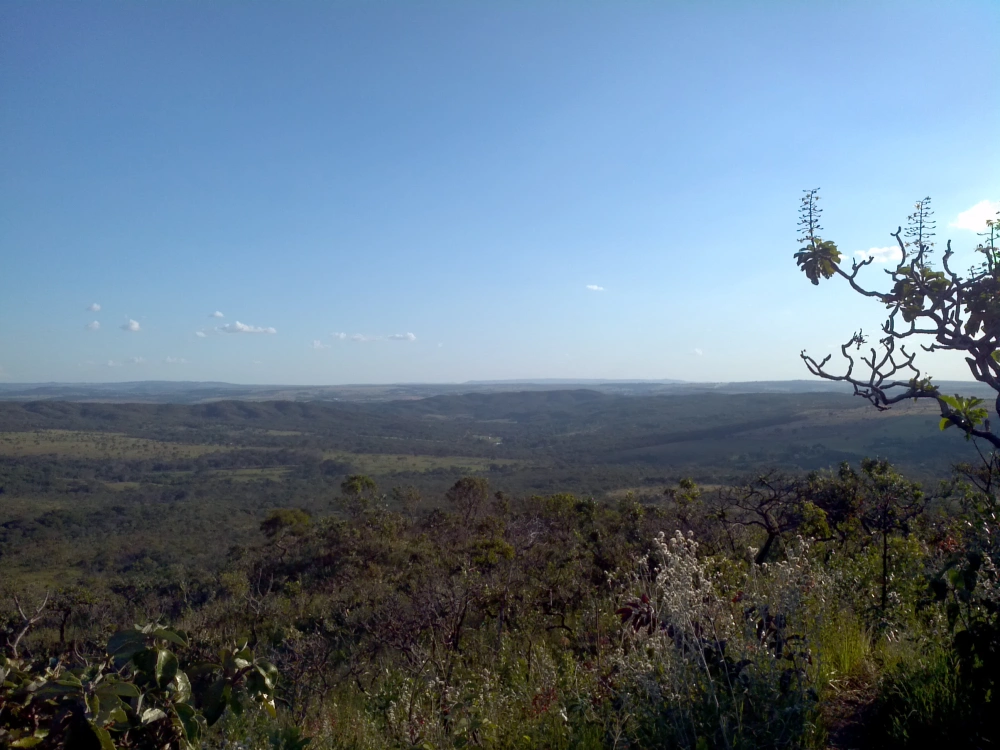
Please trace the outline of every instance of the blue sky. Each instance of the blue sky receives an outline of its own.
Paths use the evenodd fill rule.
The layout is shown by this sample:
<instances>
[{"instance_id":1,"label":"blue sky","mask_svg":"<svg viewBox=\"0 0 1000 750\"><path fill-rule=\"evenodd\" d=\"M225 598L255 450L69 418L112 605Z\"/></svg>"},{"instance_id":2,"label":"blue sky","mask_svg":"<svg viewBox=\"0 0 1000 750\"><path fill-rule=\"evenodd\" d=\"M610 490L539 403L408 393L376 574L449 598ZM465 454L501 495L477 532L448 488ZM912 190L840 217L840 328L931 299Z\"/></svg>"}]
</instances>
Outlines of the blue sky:
<instances>
[{"instance_id":1,"label":"blue sky","mask_svg":"<svg viewBox=\"0 0 1000 750\"><path fill-rule=\"evenodd\" d=\"M958 251L975 246L974 217L984 201L1000 202L1000 56L994 42L1000 23L1000 2L757 2L43 2L4 0L0 12L0 375L8 382L167 379L303 384L559 377L742 380L805 377L798 351L824 352L862 325L873 330L881 312L833 282L814 288L794 268L796 210L801 189L822 186L826 232L847 254L886 246L918 197L933 196L941 239L951 236ZM965 377L961 360L926 359L938 377Z\"/></svg>"}]
</instances>

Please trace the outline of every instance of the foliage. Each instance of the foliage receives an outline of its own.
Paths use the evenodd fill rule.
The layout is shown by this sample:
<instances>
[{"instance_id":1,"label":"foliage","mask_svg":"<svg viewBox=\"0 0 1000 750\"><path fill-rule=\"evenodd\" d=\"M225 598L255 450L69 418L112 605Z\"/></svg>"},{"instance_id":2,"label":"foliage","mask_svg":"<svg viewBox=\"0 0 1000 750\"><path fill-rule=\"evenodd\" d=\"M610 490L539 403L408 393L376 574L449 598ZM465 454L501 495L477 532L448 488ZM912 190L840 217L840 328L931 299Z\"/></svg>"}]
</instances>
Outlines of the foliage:
<instances>
[{"instance_id":1,"label":"foliage","mask_svg":"<svg viewBox=\"0 0 1000 750\"><path fill-rule=\"evenodd\" d=\"M240 714L248 704L258 704L273 713L277 669L245 647L221 652L219 663L198 663L184 670L173 648L187 648L188 636L182 631L154 625L117 632L108 641L104 658L75 657L72 664L57 656L41 663L0 656L0 740L12 747L90 747L108 750L116 748L188 748L197 746L207 727L215 724L228 709Z\"/></svg>"},{"instance_id":2,"label":"foliage","mask_svg":"<svg viewBox=\"0 0 1000 750\"><path fill-rule=\"evenodd\" d=\"M945 396L915 364L916 352L907 352L908 338L926 336L933 340L924 350L962 352L974 379L988 386L996 394L995 413L1000 423L1000 229L1000 218L987 222L987 230L975 251L982 259L964 277L950 268L954 253L949 239L939 270L932 265L934 222L929 197L918 201L905 231L900 227L893 235L899 248L900 262L888 271L892 288L884 292L861 285L858 274L875 259L854 261L849 271L842 267L840 254L833 243L820 238L818 190L807 190L802 200L799 225L805 245L795 254L796 262L814 285L822 278L842 277L855 292L882 303L888 311L878 348L871 346L868 354L852 355L851 348L860 352L869 339L859 330L840 350L848 365L845 374L834 374L826 368L830 355L819 361L802 351L802 358L812 375L852 385L855 392L882 410L908 399L935 399L941 412L941 430L955 424L968 439L977 438L1000 450L1000 435L991 430L988 411L980 407L981 399ZM858 359L867 374L857 374Z\"/></svg>"}]
</instances>

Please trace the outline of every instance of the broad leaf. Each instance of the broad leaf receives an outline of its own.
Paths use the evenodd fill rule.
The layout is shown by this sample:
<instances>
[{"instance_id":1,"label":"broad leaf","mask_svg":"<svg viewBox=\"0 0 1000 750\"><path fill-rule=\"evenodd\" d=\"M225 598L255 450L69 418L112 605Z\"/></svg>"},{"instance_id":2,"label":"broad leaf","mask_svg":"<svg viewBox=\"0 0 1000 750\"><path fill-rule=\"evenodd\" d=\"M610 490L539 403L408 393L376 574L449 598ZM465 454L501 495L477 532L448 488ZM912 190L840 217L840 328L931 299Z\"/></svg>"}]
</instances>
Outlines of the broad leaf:
<instances>
[{"instance_id":1,"label":"broad leaf","mask_svg":"<svg viewBox=\"0 0 1000 750\"><path fill-rule=\"evenodd\" d=\"M178 661L175 655L171 651L163 650L158 653L156 664L155 675L157 684L161 689L165 689L178 673Z\"/></svg>"},{"instance_id":2,"label":"broad leaf","mask_svg":"<svg viewBox=\"0 0 1000 750\"><path fill-rule=\"evenodd\" d=\"M179 631L169 628L161 628L154 631L153 635L158 638L162 639L183 647L187 647L188 643L186 635L183 631Z\"/></svg>"},{"instance_id":3,"label":"broad leaf","mask_svg":"<svg viewBox=\"0 0 1000 750\"><path fill-rule=\"evenodd\" d=\"M166 718L166 713L162 710L158 708L151 708L144 711L141 716L141 723L144 725Z\"/></svg>"}]
</instances>

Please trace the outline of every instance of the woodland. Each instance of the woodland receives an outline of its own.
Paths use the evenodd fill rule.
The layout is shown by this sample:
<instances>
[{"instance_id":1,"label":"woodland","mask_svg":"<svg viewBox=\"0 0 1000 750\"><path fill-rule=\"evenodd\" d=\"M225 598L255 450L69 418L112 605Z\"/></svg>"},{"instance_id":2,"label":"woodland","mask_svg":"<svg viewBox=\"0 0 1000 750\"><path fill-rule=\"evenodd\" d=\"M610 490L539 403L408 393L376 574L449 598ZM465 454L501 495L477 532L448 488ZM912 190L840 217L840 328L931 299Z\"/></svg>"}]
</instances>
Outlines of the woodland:
<instances>
[{"instance_id":1,"label":"woodland","mask_svg":"<svg viewBox=\"0 0 1000 750\"><path fill-rule=\"evenodd\" d=\"M967 274L955 273L952 245L937 248L929 198L894 235L902 257L882 291L867 259L847 263L834 242L822 238L818 191L805 192L797 265L812 284L837 283L886 310L881 331L855 333L833 358L801 354L806 370L835 389L808 393L707 393L621 395L586 389L451 394L380 402L223 400L203 403L0 402L0 747L37 748L628 748L1000 748L996 705L1000 666L1000 279L1000 223L990 223ZM954 395L934 383L917 358L937 349L964 353L974 386Z\"/></svg>"}]
</instances>

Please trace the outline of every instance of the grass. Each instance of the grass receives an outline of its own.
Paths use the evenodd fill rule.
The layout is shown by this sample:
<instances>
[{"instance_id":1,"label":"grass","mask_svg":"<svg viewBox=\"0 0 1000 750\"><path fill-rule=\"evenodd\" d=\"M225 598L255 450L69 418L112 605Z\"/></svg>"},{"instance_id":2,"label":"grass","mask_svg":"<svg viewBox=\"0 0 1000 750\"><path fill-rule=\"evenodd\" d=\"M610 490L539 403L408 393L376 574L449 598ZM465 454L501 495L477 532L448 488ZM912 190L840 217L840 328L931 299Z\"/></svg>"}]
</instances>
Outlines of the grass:
<instances>
[{"instance_id":1,"label":"grass","mask_svg":"<svg viewBox=\"0 0 1000 750\"><path fill-rule=\"evenodd\" d=\"M231 449L223 446L168 442L132 437L119 433L89 432L62 430L37 430L29 432L10 432L0 433L0 456L25 457L48 455L57 455L61 457L91 459L190 458Z\"/></svg>"},{"instance_id":2,"label":"grass","mask_svg":"<svg viewBox=\"0 0 1000 750\"><path fill-rule=\"evenodd\" d=\"M872 667L871 660L874 654L872 634L853 614L844 612L829 622L822 623L818 629L816 649L819 683L835 689L860 677Z\"/></svg>"},{"instance_id":3,"label":"grass","mask_svg":"<svg viewBox=\"0 0 1000 750\"><path fill-rule=\"evenodd\" d=\"M68 458L91 459L132 459L155 458L163 460L192 458L211 453L231 451L233 447L213 444L178 443L133 437L119 433L92 432L64 430L38 430L27 432L0 432L0 455L13 458L52 455ZM323 458L349 463L362 473L380 475L402 472L426 472L440 469L467 472L488 471L491 465L526 466L527 462L517 460L461 456L433 456L405 454L353 453L340 451L325 451ZM243 481L264 478L279 479L288 470L280 466L248 469L220 470L214 473ZM300 434L287 431L267 431L274 435ZM136 483L115 483L117 489L123 489ZM275 450L271 447L260 450Z\"/></svg>"},{"instance_id":4,"label":"grass","mask_svg":"<svg viewBox=\"0 0 1000 750\"><path fill-rule=\"evenodd\" d=\"M493 465L514 466L525 467L527 462L515 460L461 456L429 456L423 455L325 452L324 459L350 463L358 472L375 476L405 472L414 472L421 473L439 469L452 470L462 473L470 473L486 471Z\"/></svg>"}]
</instances>

